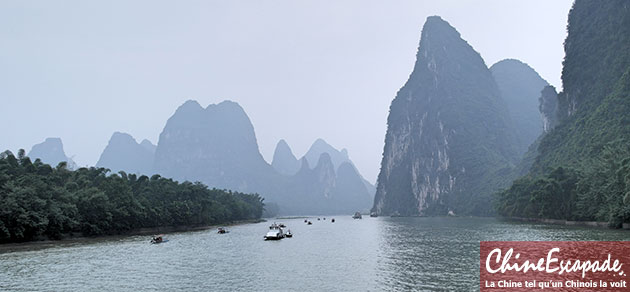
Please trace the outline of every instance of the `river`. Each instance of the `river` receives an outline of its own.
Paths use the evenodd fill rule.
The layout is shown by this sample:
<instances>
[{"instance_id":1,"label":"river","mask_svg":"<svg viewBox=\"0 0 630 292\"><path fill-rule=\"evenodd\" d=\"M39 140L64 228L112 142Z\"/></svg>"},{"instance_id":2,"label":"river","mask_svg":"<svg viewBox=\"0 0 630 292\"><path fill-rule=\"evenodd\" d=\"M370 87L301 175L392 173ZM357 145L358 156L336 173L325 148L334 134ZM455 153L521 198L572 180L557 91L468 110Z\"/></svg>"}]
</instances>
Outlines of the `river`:
<instances>
[{"instance_id":1,"label":"river","mask_svg":"<svg viewBox=\"0 0 630 292\"><path fill-rule=\"evenodd\" d=\"M140 290L228 291L424 291L446 290L451 291L474 291L479 289L479 240L630 240L630 231L502 221L490 218L395 218L383 217L354 220L348 216L335 216L336 221L311 219L314 225L306 225L303 219L276 219L260 223L231 226L228 234L217 234L215 229L167 234L168 242L161 244L150 244L148 236L128 236L0 246L0 291L136 291ZM264 241L263 237L272 221L285 223L295 236L279 241Z\"/></svg>"}]
</instances>

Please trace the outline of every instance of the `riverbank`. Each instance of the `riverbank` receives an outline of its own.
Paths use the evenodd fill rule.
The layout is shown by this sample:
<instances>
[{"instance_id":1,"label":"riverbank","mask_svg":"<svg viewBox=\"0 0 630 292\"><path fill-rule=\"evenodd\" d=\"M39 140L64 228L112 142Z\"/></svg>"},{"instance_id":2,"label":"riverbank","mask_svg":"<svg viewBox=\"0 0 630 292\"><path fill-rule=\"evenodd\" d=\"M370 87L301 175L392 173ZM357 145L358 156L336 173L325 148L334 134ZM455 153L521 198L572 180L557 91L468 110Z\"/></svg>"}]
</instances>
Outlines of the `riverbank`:
<instances>
[{"instance_id":1,"label":"riverbank","mask_svg":"<svg viewBox=\"0 0 630 292\"><path fill-rule=\"evenodd\" d=\"M262 219L253 219L249 220L242 220L230 222L222 224L218 224L198 226L165 226L159 227L134 229L112 234L93 236L84 236L79 233L71 234L67 234L62 238L57 240L43 239L14 243L4 243L0 244L0 253L18 251L23 249L44 248L52 247L61 244L70 244L78 242L115 240L121 238L131 236L146 235L165 234L179 232L186 232L199 231L217 228L220 227L266 222L268 220Z\"/></svg>"},{"instance_id":2,"label":"riverbank","mask_svg":"<svg viewBox=\"0 0 630 292\"><path fill-rule=\"evenodd\" d=\"M599 228L614 229L618 229L609 226L608 222L596 221L576 221L556 219L536 218L514 217L497 217L498 219L510 221L531 222L543 223L548 224L558 225L577 226ZM630 230L630 223L623 223L623 224L621 229Z\"/></svg>"}]
</instances>

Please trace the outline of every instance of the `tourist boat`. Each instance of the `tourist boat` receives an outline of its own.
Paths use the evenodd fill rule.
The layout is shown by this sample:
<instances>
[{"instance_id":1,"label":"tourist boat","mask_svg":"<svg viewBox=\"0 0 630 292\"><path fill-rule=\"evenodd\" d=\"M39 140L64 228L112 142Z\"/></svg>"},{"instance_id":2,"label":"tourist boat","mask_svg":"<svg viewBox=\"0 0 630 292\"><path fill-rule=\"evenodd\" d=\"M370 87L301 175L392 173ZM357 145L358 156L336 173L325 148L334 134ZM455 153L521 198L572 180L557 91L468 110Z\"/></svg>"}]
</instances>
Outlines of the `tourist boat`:
<instances>
[{"instance_id":1,"label":"tourist boat","mask_svg":"<svg viewBox=\"0 0 630 292\"><path fill-rule=\"evenodd\" d=\"M279 240L285 237L285 235L281 227L275 223L269 227L269 231L267 233L264 237L265 240Z\"/></svg>"},{"instance_id":2,"label":"tourist boat","mask_svg":"<svg viewBox=\"0 0 630 292\"><path fill-rule=\"evenodd\" d=\"M355 214L351 217L354 219L362 219L362 216L360 212L355 212Z\"/></svg>"},{"instance_id":3,"label":"tourist boat","mask_svg":"<svg viewBox=\"0 0 630 292\"><path fill-rule=\"evenodd\" d=\"M370 217L378 217L378 214L375 212L371 212L370 215Z\"/></svg>"},{"instance_id":4,"label":"tourist boat","mask_svg":"<svg viewBox=\"0 0 630 292\"><path fill-rule=\"evenodd\" d=\"M309 221L308 220L307 225L312 225L312 223L313 222Z\"/></svg>"},{"instance_id":5,"label":"tourist boat","mask_svg":"<svg viewBox=\"0 0 630 292\"><path fill-rule=\"evenodd\" d=\"M151 239L151 243L154 244L158 244L168 242L168 239L165 239L163 234L159 234L161 235L156 235Z\"/></svg>"},{"instance_id":6,"label":"tourist boat","mask_svg":"<svg viewBox=\"0 0 630 292\"><path fill-rule=\"evenodd\" d=\"M230 232L226 229L222 227L219 227L217 233L219 234L223 234L228 233Z\"/></svg>"},{"instance_id":7,"label":"tourist boat","mask_svg":"<svg viewBox=\"0 0 630 292\"><path fill-rule=\"evenodd\" d=\"M289 229L285 235L286 238L292 238L293 235Z\"/></svg>"}]
</instances>

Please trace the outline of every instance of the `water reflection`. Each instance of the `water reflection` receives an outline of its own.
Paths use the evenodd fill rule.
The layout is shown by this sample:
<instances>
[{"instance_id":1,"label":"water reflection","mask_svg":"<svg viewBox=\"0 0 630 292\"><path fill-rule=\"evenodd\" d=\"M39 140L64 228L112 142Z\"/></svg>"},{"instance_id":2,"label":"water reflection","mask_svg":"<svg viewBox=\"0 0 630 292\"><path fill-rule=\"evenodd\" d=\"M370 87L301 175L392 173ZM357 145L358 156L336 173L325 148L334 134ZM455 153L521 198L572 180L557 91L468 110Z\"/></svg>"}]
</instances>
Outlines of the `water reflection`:
<instances>
[{"instance_id":1,"label":"water reflection","mask_svg":"<svg viewBox=\"0 0 630 292\"><path fill-rule=\"evenodd\" d=\"M217 234L215 230L169 234L169 243L150 245L148 236L135 236L62 242L58 243L0 247L0 290L22 291L43 290L92 290L103 289L121 291L154 290L221 291L342 291L456 290L461 291L478 290L479 240L630 240L630 232L536 224L502 222L495 219L475 218L367 218L356 220L344 216L336 218L336 222L312 220L314 225L305 225L303 219L277 220L288 225L295 237L275 242L264 242L262 237L271 222L233 226L228 234Z\"/></svg>"}]
</instances>

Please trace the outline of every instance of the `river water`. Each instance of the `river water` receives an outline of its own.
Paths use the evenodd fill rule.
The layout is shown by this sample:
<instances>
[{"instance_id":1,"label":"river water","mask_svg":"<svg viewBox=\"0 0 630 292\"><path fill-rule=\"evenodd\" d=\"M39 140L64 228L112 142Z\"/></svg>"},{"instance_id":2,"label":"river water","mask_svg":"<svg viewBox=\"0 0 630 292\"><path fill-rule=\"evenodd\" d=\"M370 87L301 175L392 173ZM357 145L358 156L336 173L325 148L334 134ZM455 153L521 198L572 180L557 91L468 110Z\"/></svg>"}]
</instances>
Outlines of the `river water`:
<instances>
[{"instance_id":1,"label":"river water","mask_svg":"<svg viewBox=\"0 0 630 292\"><path fill-rule=\"evenodd\" d=\"M152 246L149 236L130 236L19 245L0 246L0 291L137 291L141 290L184 291L441 291L479 291L479 240L630 240L630 231L585 228L529 223L507 222L489 218L393 218L383 217L354 220L348 216L335 216L336 221L311 219L314 225L306 225L303 219L275 219L268 222L231 226L229 234L217 234L215 229L201 231L166 234L169 242ZM284 222L295 236L279 241L264 241L263 237L272 221Z\"/></svg>"}]
</instances>

